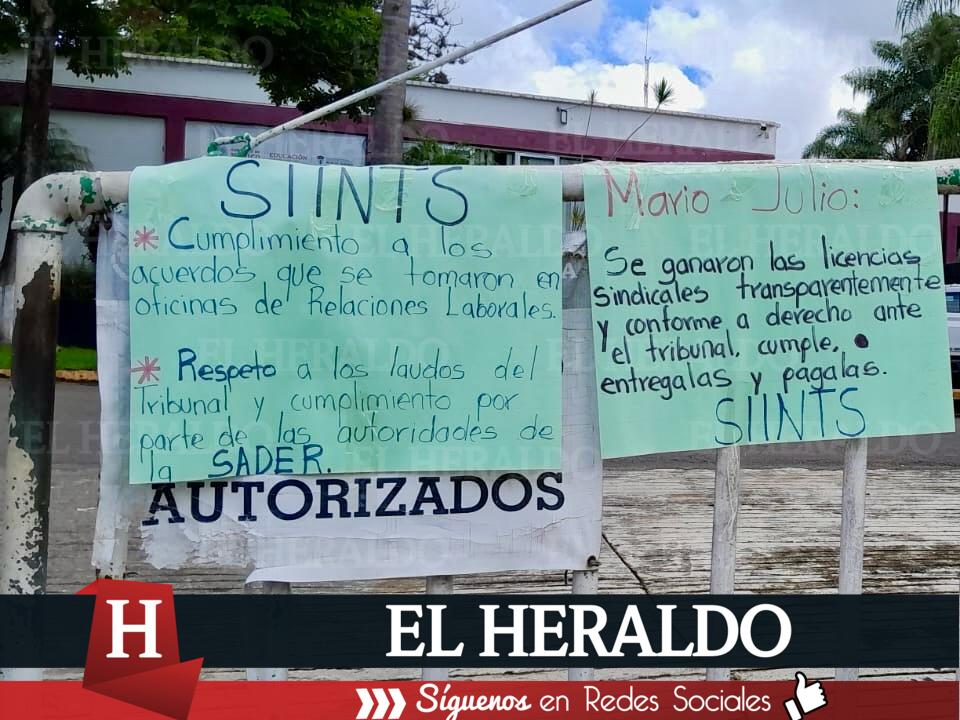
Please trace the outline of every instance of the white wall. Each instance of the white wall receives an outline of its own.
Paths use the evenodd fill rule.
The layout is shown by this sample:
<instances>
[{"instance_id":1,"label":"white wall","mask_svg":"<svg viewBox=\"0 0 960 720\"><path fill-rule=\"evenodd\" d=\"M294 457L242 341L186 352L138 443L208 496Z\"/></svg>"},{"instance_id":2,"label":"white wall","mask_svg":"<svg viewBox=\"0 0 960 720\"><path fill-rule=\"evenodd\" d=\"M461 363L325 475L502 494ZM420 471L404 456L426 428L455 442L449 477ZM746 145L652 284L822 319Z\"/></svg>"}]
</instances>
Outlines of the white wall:
<instances>
[{"instance_id":1,"label":"white wall","mask_svg":"<svg viewBox=\"0 0 960 720\"><path fill-rule=\"evenodd\" d=\"M131 170L137 166L162 164L164 156L164 127L162 119L62 111L54 110L51 114L51 122L65 132L73 142L87 149L91 162L92 169L108 171ZM85 252L81 236L72 228L64 239L64 262L69 264L81 262ZM8 227L13 179L9 179L3 185L3 208L0 214L0 227ZM0 232L0 248L5 244L6 236Z\"/></svg>"},{"instance_id":2,"label":"white wall","mask_svg":"<svg viewBox=\"0 0 960 720\"><path fill-rule=\"evenodd\" d=\"M92 82L69 71L64 59L57 57L54 70L54 84L59 86L141 93L159 94L183 97L200 97L261 104L272 104L267 95L257 84L256 77L241 66L207 61L134 58L128 59L128 73L122 73L116 77L101 77ZM25 76L25 53L7 54L0 63L0 79L22 82Z\"/></svg>"},{"instance_id":3,"label":"white wall","mask_svg":"<svg viewBox=\"0 0 960 720\"><path fill-rule=\"evenodd\" d=\"M595 105L592 111L585 103L555 98L544 98L423 84L408 87L407 100L417 106L423 119L454 123L470 123L500 127L554 132L584 136L589 116L589 136L623 140L645 121L642 127L631 140L677 145L768 154L775 155L777 124L769 121L742 119L664 111L653 114L650 110L609 105ZM558 107L566 110L566 124L562 124Z\"/></svg>"},{"instance_id":4,"label":"white wall","mask_svg":"<svg viewBox=\"0 0 960 720\"><path fill-rule=\"evenodd\" d=\"M364 165L365 161L365 150L366 138L362 136L301 130L292 130L262 143L252 152L251 157L263 158L312 164ZM267 129L263 126L187 121L185 135L185 154L187 158L200 157L206 154L208 144L216 138L248 133L254 135Z\"/></svg>"},{"instance_id":5,"label":"white wall","mask_svg":"<svg viewBox=\"0 0 960 720\"><path fill-rule=\"evenodd\" d=\"M589 135L622 140L650 117L651 111L644 108L598 104L591 110L581 101L411 82L408 87L408 102L418 106L422 120L555 132L583 136L590 115ZM135 58L129 60L130 74L98 79L93 84L97 89L203 98L270 105L269 96L257 85L256 76L241 66L206 61ZM778 123L761 119L732 118L664 110L656 113L632 138L639 141L775 155ZM22 81L24 74L24 55L7 55L8 62L0 65L0 79ZM70 73L62 60L57 60L54 76L56 85L91 88L91 82ZM561 124L557 107L566 109L567 124Z\"/></svg>"}]
</instances>

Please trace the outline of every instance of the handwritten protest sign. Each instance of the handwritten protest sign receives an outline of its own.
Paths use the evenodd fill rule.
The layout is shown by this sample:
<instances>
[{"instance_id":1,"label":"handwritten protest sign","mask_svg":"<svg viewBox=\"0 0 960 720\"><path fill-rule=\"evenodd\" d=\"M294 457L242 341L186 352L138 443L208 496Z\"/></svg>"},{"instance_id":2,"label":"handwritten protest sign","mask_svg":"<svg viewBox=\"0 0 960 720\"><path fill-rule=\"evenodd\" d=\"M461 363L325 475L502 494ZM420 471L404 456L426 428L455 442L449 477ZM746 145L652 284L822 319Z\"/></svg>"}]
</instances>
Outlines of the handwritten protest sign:
<instances>
[{"instance_id":1,"label":"handwritten protest sign","mask_svg":"<svg viewBox=\"0 0 960 720\"><path fill-rule=\"evenodd\" d=\"M593 311L602 448L605 457L761 443L942 432L954 430L935 179L931 170L901 166L815 165L607 166L585 172L585 194L590 247Z\"/></svg>"},{"instance_id":2,"label":"handwritten protest sign","mask_svg":"<svg viewBox=\"0 0 960 720\"><path fill-rule=\"evenodd\" d=\"M250 475L430 470L434 471L557 468L560 463L560 175L522 168L446 167L320 167L238 158L208 158L166 166L138 168L131 181L130 301L132 370L130 479L133 483L186 481Z\"/></svg>"}]
</instances>

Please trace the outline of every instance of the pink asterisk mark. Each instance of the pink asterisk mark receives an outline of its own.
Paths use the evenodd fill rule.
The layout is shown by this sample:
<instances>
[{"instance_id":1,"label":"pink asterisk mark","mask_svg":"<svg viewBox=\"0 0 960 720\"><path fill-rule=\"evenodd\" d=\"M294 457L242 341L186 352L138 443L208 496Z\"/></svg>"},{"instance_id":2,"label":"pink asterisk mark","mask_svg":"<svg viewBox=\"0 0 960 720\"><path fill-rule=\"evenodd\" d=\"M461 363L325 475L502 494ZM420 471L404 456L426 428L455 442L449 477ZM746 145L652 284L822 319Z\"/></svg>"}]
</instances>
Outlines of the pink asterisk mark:
<instances>
[{"instance_id":1,"label":"pink asterisk mark","mask_svg":"<svg viewBox=\"0 0 960 720\"><path fill-rule=\"evenodd\" d=\"M137 384L142 384L148 381L155 380L159 380L158 374L160 370L159 363L159 358L152 358L145 356L143 360L137 365L131 369L131 374L136 373L141 373Z\"/></svg>"},{"instance_id":2,"label":"pink asterisk mark","mask_svg":"<svg viewBox=\"0 0 960 720\"><path fill-rule=\"evenodd\" d=\"M145 225L142 230L137 230L134 239L134 246L145 250L149 248L155 250L158 246L157 242L159 238L154 229L147 229Z\"/></svg>"}]
</instances>

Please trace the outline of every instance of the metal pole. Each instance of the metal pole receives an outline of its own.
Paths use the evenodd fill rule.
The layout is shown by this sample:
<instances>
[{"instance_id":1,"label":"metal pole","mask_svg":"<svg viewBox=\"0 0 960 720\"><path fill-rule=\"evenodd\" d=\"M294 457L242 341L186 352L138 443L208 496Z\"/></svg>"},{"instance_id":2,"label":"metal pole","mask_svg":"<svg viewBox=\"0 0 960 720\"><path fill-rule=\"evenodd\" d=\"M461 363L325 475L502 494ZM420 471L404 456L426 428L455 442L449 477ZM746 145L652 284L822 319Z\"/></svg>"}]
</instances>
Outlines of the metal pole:
<instances>
[{"instance_id":1,"label":"metal pole","mask_svg":"<svg viewBox=\"0 0 960 720\"><path fill-rule=\"evenodd\" d=\"M244 592L251 594L279 595L291 593L291 583L283 582L264 581L245 585ZM249 681L286 681L288 677L288 668L247 668L245 678Z\"/></svg>"},{"instance_id":2,"label":"metal pole","mask_svg":"<svg viewBox=\"0 0 960 720\"><path fill-rule=\"evenodd\" d=\"M425 591L426 595L452 595L454 591L453 586L453 577L445 575L443 576L431 576L426 578ZM421 675L422 681L444 681L449 679L449 668L423 668Z\"/></svg>"},{"instance_id":3,"label":"metal pole","mask_svg":"<svg viewBox=\"0 0 960 720\"><path fill-rule=\"evenodd\" d=\"M599 572L600 562L594 558L590 558L587 570L573 571L572 595L598 595L599 583ZM579 682L589 682L595 680L595 670L591 668L568 668L568 681Z\"/></svg>"},{"instance_id":4,"label":"metal pole","mask_svg":"<svg viewBox=\"0 0 960 720\"><path fill-rule=\"evenodd\" d=\"M121 184L125 200L127 175L78 173L49 176L31 185L19 198L11 228L17 235L12 299L15 304L9 416L9 438L6 460L6 481L0 494L0 594L41 594L46 591L54 400L58 310L62 257L62 235L67 231L68 220L103 210ZM7 680L42 679L40 669L0 669L0 678Z\"/></svg>"},{"instance_id":5,"label":"metal pole","mask_svg":"<svg viewBox=\"0 0 960 720\"><path fill-rule=\"evenodd\" d=\"M848 439L845 450L842 492L842 506L839 581L839 594L858 595L862 593L862 585L867 465L867 439ZM837 680L857 680L859 673L859 668L837 668L835 676Z\"/></svg>"},{"instance_id":6,"label":"metal pole","mask_svg":"<svg viewBox=\"0 0 960 720\"><path fill-rule=\"evenodd\" d=\"M58 313L62 256L62 237L72 220L105 210L126 199L129 173L66 173L46 177L32 184L19 198L10 229L17 232L13 297L16 312L13 331L9 425L10 429L6 461L6 479L0 504L0 593L39 594L46 590L49 509Z\"/></svg>"},{"instance_id":7,"label":"metal pole","mask_svg":"<svg viewBox=\"0 0 960 720\"><path fill-rule=\"evenodd\" d=\"M733 594L735 585L737 527L740 508L739 500L740 478L740 451L738 446L729 446L718 450L715 477L715 496L711 561L710 594ZM708 668L706 674L707 680L725 681L730 679L730 670L726 668Z\"/></svg>"},{"instance_id":8,"label":"metal pole","mask_svg":"<svg viewBox=\"0 0 960 720\"><path fill-rule=\"evenodd\" d=\"M62 254L61 231L20 232L16 242L14 299L16 311L13 333L13 349L9 419L10 434L6 462L7 479L0 508L0 525L3 529L3 541L0 545L0 592L14 594L42 594L46 591L49 508L58 308Z\"/></svg>"},{"instance_id":9,"label":"metal pole","mask_svg":"<svg viewBox=\"0 0 960 720\"><path fill-rule=\"evenodd\" d=\"M0 593L19 594L41 594L46 593L55 367L58 307L62 253L61 232L21 232L16 241L14 298L16 303L16 317L14 326L9 417L10 435L7 450L7 483L0 495L0 526L3 530L3 541L0 545ZM0 670L2 680L42 680L42 668L10 668Z\"/></svg>"},{"instance_id":10,"label":"metal pole","mask_svg":"<svg viewBox=\"0 0 960 720\"><path fill-rule=\"evenodd\" d=\"M249 143L252 148L269 139L289 130L293 129L345 108L367 98L377 95L387 88L425 74L436 68L454 61L494 44L504 39L586 4L592 0L571 0L553 9L501 31L470 45L458 49L441 57L383 81L254 136ZM228 144L236 139L228 136L215 139L213 144Z\"/></svg>"}]
</instances>

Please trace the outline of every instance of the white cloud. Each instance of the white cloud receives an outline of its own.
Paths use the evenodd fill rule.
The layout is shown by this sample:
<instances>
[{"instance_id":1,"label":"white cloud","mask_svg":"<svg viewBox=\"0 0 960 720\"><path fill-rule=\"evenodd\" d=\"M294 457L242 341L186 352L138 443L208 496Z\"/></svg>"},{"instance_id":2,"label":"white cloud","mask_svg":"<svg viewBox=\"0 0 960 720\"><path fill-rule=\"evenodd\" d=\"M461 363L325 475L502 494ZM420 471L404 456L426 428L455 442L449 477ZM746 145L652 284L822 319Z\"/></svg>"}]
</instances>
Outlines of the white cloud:
<instances>
[{"instance_id":1,"label":"white cloud","mask_svg":"<svg viewBox=\"0 0 960 720\"><path fill-rule=\"evenodd\" d=\"M732 61L732 68L750 75L759 75L764 72L767 62L761 50L757 46L736 51L733 56Z\"/></svg>"},{"instance_id":2,"label":"white cloud","mask_svg":"<svg viewBox=\"0 0 960 720\"><path fill-rule=\"evenodd\" d=\"M585 99L593 89L597 92L597 102L635 106L643 104L644 65L639 63L617 65L590 60L578 62L571 66L558 66L532 73L532 83L539 94ZM651 63L650 74L650 86L663 78L674 88L674 95L669 106L671 110L698 111L705 106L704 92L695 84L675 65L663 63Z\"/></svg>"},{"instance_id":3,"label":"white cloud","mask_svg":"<svg viewBox=\"0 0 960 720\"><path fill-rule=\"evenodd\" d=\"M449 68L448 73L456 84L521 92L536 91L531 76L537 72L558 67L557 47L572 47L575 55L584 56L588 53L586 41L595 36L608 12L606 0L595 0L589 4L478 52L467 63ZM468 44L556 6L555 0L459 0L453 15L461 21L456 33L456 39L463 44Z\"/></svg>"},{"instance_id":4,"label":"white cloud","mask_svg":"<svg viewBox=\"0 0 960 720\"><path fill-rule=\"evenodd\" d=\"M651 78L665 77L677 90L674 108L770 120L780 123L778 156L795 159L821 126L834 121L839 107L862 107L862 100L855 101L841 77L855 66L872 63L869 40L896 37L894 0L688 0L666 0L650 12L650 54L654 57ZM597 88L601 102L642 105L642 70L646 24L642 18L618 19L605 0L600 0L488 50L449 73L455 83L580 98ZM464 22L458 36L461 41L473 40L552 6L555 0L459 0ZM706 73L699 88L680 69L691 66Z\"/></svg>"}]
</instances>

